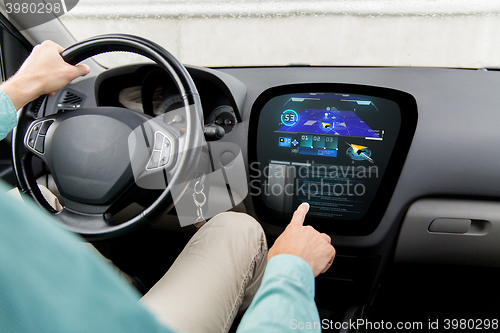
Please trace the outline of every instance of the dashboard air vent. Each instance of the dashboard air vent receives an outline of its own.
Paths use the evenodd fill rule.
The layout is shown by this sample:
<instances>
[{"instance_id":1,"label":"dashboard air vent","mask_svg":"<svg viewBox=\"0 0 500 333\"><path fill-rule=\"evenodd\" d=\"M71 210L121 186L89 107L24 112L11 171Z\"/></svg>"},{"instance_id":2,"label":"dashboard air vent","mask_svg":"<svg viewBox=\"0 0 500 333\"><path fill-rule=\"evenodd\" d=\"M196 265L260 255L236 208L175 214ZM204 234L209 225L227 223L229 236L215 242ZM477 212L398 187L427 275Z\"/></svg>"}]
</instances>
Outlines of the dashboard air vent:
<instances>
[{"instance_id":1,"label":"dashboard air vent","mask_svg":"<svg viewBox=\"0 0 500 333\"><path fill-rule=\"evenodd\" d=\"M61 94L59 98L59 100L57 106L59 108L58 112L62 112L77 109L81 107L84 100L84 95L77 92L73 90L67 89L65 89Z\"/></svg>"}]
</instances>

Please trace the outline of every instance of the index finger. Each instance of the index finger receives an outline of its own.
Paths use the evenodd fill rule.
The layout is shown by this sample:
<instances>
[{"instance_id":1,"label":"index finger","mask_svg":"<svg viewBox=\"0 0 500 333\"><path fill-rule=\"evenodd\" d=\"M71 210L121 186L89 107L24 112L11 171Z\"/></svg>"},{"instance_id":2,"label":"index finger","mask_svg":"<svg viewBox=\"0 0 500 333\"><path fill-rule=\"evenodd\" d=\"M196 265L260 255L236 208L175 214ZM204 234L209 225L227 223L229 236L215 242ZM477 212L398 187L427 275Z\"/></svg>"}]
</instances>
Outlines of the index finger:
<instances>
[{"instance_id":1,"label":"index finger","mask_svg":"<svg viewBox=\"0 0 500 333\"><path fill-rule=\"evenodd\" d=\"M302 226L305 219L305 217L309 210L310 206L307 202L303 202L297 209L294 213L292 219L290 223L290 225Z\"/></svg>"},{"instance_id":2,"label":"index finger","mask_svg":"<svg viewBox=\"0 0 500 333\"><path fill-rule=\"evenodd\" d=\"M50 41L53 46L58 52L58 53L62 53L65 49L61 46L58 44L54 42Z\"/></svg>"},{"instance_id":3,"label":"index finger","mask_svg":"<svg viewBox=\"0 0 500 333\"><path fill-rule=\"evenodd\" d=\"M50 40L46 40L39 45L41 45L47 47L47 46L52 48L56 49L58 53L62 53L64 50L64 48L58 44Z\"/></svg>"}]
</instances>

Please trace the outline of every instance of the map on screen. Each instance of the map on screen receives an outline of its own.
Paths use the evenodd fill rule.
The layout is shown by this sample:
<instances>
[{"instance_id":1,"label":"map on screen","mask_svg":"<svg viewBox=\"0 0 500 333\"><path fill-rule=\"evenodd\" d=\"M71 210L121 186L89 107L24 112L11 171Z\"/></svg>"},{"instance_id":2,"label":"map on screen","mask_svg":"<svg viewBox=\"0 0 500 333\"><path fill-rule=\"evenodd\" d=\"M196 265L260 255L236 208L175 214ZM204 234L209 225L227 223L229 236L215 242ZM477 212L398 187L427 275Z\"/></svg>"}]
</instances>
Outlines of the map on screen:
<instances>
[{"instance_id":1,"label":"map on screen","mask_svg":"<svg viewBox=\"0 0 500 333\"><path fill-rule=\"evenodd\" d=\"M317 134L323 134L345 136L366 137L379 138L379 137L354 111L336 110L310 109L306 109L298 114L297 118L291 126L285 124L276 131Z\"/></svg>"}]
</instances>

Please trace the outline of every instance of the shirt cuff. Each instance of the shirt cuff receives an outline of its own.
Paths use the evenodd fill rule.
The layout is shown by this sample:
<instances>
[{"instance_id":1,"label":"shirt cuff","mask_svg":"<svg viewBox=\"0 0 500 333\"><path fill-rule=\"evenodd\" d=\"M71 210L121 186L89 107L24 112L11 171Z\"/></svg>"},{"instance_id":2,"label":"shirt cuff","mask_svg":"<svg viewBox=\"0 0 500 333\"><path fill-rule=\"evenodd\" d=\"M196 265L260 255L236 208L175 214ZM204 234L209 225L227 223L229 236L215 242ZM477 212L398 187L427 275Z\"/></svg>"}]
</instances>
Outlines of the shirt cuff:
<instances>
[{"instance_id":1,"label":"shirt cuff","mask_svg":"<svg viewBox=\"0 0 500 333\"><path fill-rule=\"evenodd\" d=\"M310 296L314 299L315 291L315 278L311 267L305 260L300 257L288 254L281 254L273 257L268 262L263 279L266 279L266 275L268 276L279 275L298 280L302 283Z\"/></svg>"},{"instance_id":2,"label":"shirt cuff","mask_svg":"<svg viewBox=\"0 0 500 333\"><path fill-rule=\"evenodd\" d=\"M4 91L0 89L0 141L17 125L17 111L14 106L12 102L8 96Z\"/></svg>"}]
</instances>

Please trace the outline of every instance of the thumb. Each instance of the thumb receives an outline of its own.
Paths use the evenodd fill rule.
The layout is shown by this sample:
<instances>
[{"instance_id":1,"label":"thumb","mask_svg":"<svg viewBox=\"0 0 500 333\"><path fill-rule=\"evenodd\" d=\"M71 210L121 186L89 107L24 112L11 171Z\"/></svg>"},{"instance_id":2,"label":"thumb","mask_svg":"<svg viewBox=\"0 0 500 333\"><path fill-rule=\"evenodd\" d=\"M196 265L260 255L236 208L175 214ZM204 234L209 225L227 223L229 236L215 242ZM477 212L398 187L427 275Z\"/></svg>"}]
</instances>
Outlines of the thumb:
<instances>
[{"instance_id":1,"label":"thumb","mask_svg":"<svg viewBox=\"0 0 500 333\"><path fill-rule=\"evenodd\" d=\"M290 221L290 226L294 225L297 226L302 226L305 219L305 217L309 210L310 206L307 202L303 202L297 209L293 215L291 222Z\"/></svg>"},{"instance_id":2,"label":"thumb","mask_svg":"<svg viewBox=\"0 0 500 333\"><path fill-rule=\"evenodd\" d=\"M76 77L88 75L90 71L90 67L88 65L84 64L79 64L75 66L76 72L75 71Z\"/></svg>"}]
</instances>

